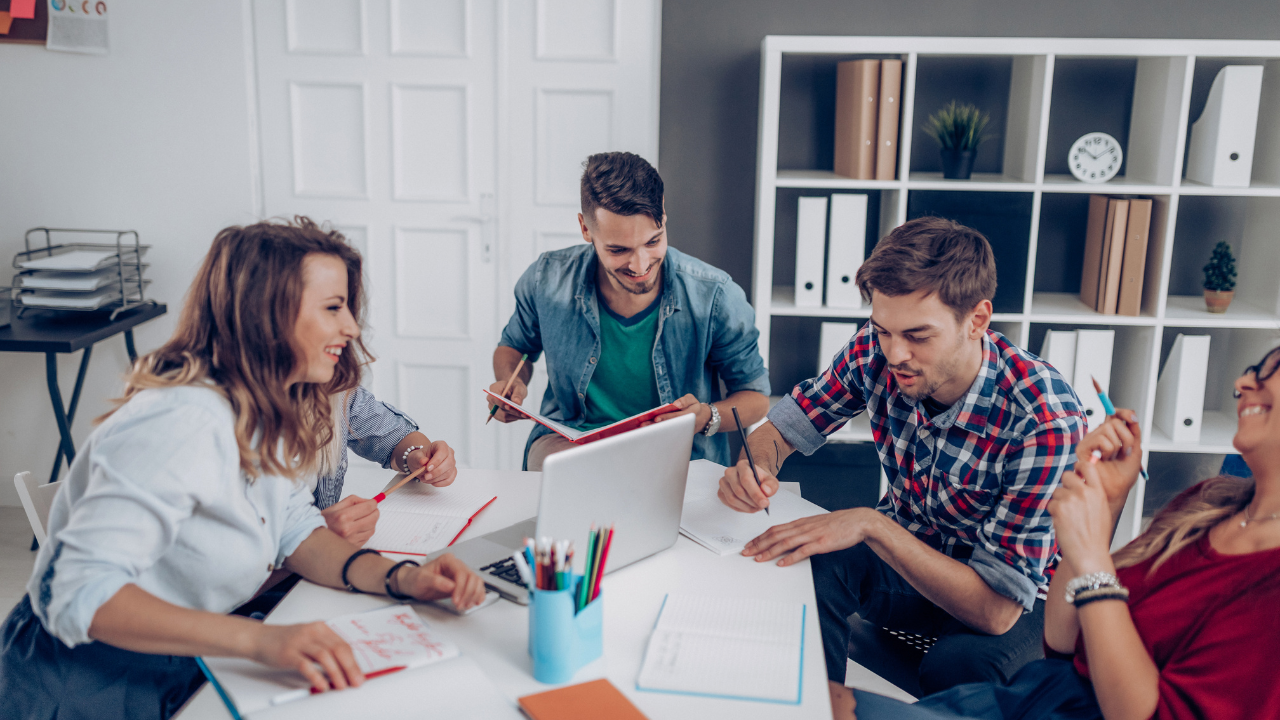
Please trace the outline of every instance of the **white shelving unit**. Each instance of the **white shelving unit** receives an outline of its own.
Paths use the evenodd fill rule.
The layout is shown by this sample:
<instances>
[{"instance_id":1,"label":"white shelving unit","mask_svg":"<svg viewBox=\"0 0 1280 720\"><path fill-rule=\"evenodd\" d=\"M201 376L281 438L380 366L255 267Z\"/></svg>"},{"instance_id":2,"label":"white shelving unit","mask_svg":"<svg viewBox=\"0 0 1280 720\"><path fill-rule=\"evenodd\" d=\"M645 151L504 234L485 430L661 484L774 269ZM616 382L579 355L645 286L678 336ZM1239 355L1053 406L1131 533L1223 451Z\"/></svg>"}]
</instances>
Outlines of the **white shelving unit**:
<instances>
[{"instance_id":1,"label":"white shelving unit","mask_svg":"<svg viewBox=\"0 0 1280 720\"><path fill-rule=\"evenodd\" d=\"M768 36L762 46L753 291L762 355L772 362L770 339L776 317L864 321L871 309L796 308L792 285L775 282L775 262L782 271L795 261L774 251L779 191L879 192L879 237L907 220L910 197L916 191L1023 193L1032 199L1025 267L1012 274L1025 280L1020 311L996 313L992 326L1034 352L1045 327L1105 327L1117 330L1110 393L1118 406L1137 409L1146 436L1144 462L1159 454L1229 454L1235 426L1234 401L1229 397L1235 376L1280 340L1280 117L1267 113L1270 78L1280 71L1280 42L1256 41L999 38ZM904 61L898 179L889 181L854 180L825 169L779 169L780 121L784 56L809 55L831 63L862 57L898 57ZM1075 294L1037 289L1037 252L1042 222L1057 223L1059 218L1042 216L1042 200L1055 194L1139 194L1155 199L1140 317L1101 315L1081 303ZM935 107L916 107L919 60L936 63L977 57L1007 58L1011 65L1007 117L1001 143L1003 173L976 173L967 181L944 180L939 173L911 169L913 132ZM1063 174L1046 174L1047 145L1053 118L1055 67L1092 59L1119 59L1136 62L1123 174L1104 184L1085 184ZM1197 62L1217 67L1227 62L1266 65L1266 82L1251 186L1243 188L1208 187L1182 178ZM1197 446L1177 445L1152 428L1155 387L1160 366L1178 331L1213 336L1202 438ZM1203 264L1217 239L1229 240L1236 250L1239 277L1235 300L1226 315L1209 315L1200 296L1187 294L1185 269ZM1223 213L1245 217L1218 234L1197 229L1191 210L1181 232L1178 207L1185 198L1197 208L1222 206ZM1125 542L1139 532L1146 488L1140 483L1128 502L1116 542ZM832 438L845 441L870 441L869 427L864 422ZM1174 266L1184 270L1171 294ZM776 353L798 353L804 349L788 347Z\"/></svg>"}]
</instances>

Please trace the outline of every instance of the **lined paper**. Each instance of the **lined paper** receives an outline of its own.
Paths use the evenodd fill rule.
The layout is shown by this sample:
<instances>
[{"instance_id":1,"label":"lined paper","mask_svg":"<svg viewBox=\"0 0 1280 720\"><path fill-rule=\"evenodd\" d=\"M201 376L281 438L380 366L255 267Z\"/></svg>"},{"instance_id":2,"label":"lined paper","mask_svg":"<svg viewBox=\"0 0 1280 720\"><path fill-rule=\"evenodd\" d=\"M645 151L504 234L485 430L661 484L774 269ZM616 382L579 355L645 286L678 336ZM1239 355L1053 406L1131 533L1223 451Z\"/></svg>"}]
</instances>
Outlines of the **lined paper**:
<instances>
[{"instance_id":1,"label":"lined paper","mask_svg":"<svg viewBox=\"0 0 1280 720\"><path fill-rule=\"evenodd\" d=\"M681 533L708 549L721 555L741 552L746 544L772 527L805 518L829 512L791 492L779 490L770 500L770 512L742 513L725 506L709 483L710 469L699 468L696 484L694 467L692 462L680 526ZM717 485L724 468L720 468L716 480Z\"/></svg>"},{"instance_id":2,"label":"lined paper","mask_svg":"<svg viewBox=\"0 0 1280 720\"><path fill-rule=\"evenodd\" d=\"M803 645L804 604L747 599L670 594L666 600L650 640L637 682L638 689L799 704L800 700L801 660Z\"/></svg>"}]
</instances>

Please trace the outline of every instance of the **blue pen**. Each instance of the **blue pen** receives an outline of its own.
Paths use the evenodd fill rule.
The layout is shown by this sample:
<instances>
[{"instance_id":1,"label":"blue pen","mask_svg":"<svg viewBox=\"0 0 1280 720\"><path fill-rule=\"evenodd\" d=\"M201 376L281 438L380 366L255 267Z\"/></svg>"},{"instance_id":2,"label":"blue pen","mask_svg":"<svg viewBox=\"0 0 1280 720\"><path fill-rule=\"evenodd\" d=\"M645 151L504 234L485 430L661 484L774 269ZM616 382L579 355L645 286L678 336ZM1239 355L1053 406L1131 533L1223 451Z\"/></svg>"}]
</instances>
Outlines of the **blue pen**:
<instances>
[{"instance_id":1,"label":"blue pen","mask_svg":"<svg viewBox=\"0 0 1280 720\"><path fill-rule=\"evenodd\" d=\"M1101 403L1107 416L1115 416L1116 410L1109 398L1096 379L1091 377L1091 379ZM1145 482L1149 482L1149 476L1145 468L1140 465L1140 473Z\"/></svg>"}]
</instances>

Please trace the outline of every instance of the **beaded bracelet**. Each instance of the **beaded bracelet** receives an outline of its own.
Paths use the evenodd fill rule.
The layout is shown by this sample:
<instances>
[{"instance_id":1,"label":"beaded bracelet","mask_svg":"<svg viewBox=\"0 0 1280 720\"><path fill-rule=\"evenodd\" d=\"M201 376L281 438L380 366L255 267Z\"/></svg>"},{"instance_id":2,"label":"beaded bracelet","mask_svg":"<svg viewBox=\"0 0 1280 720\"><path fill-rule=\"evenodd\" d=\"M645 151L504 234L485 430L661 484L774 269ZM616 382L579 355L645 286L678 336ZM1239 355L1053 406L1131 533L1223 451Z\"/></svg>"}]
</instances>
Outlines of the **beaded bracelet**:
<instances>
[{"instance_id":1,"label":"beaded bracelet","mask_svg":"<svg viewBox=\"0 0 1280 720\"><path fill-rule=\"evenodd\" d=\"M363 555L368 554L375 554L381 556L379 552L375 550L366 548L355 552L348 558L343 567L341 574L341 580L344 586L349 592L356 593L364 593L364 591L357 589L348 579L348 572L354 560Z\"/></svg>"},{"instance_id":2,"label":"beaded bracelet","mask_svg":"<svg viewBox=\"0 0 1280 720\"><path fill-rule=\"evenodd\" d=\"M391 584L391 580L398 569L407 565L412 565L419 568L421 564L411 560L403 560L393 565L386 574L384 582L386 593L389 597L398 600L413 600L414 596L400 593L392 589Z\"/></svg>"},{"instance_id":3,"label":"beaded bracelet","mask_svg":"<svg viewBox=\"0 0 1280 720\"><path fill-rule=\"evenodd\" d=\"M1074 606L1078 609L1089 603L1101 600L1113 600L1127 601L1130 592L1126 588L1117 586L1108 586L1094 589L1083 590L1077 593L1073 600Z\"/></svg>"},{"instance_id":4,"label":"beaded bracelet","mask_svg":"<svg viewBox=\"0 0 1280 720\"><path fill-rule=\"evenodd\" d=\"M1093 572L1072 579L1067 585L1065 591L1065 599L1068 603L1072 603L1077 593L1086 590L1097 589L1103 587L1121 587L1119 579L1113 574L1105 572Z\"/></svg>"},{"instance_id":5,"label":"beaded bracelet","mask_svg":"<svg viewBox=\"0 0 1280 720\"><path fill-rule=\"evenodd\" d=\"M402 465L401 463L402 472L409 473L410 469L408 465L408 456L414 451L424 449L426 446L418 445L414 445L405 450L402 456Z\"/></svg>"}]
</instances>

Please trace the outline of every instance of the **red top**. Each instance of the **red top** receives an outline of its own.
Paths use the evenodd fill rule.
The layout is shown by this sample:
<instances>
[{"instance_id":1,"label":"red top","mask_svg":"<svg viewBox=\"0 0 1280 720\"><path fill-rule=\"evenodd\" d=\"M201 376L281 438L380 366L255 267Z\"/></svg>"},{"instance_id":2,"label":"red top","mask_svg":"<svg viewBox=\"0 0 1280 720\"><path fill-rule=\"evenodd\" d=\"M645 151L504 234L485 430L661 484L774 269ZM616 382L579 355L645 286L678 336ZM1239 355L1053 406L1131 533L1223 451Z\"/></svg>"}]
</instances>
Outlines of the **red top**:
<instances>
[{"instance_id":1,"label":"red top","mask_svg":"<svg viewBox=\"0 0 1280 720\"><path fill-rule=\"evenodd\" d=\"M1212 548L1207 534L1169 559L1151 577L1146 574L1154 559L1117 571L1120 582L1130 590L1129 607L1136 629L1159 671L1159 702L1153 718L1164 720L1280 717L1280 560L1280 549L1237 555L1223 555ZM1077 641L1075 667L1084 677L1089 677L1082 636Z\"/></svg>"}]
</instances>

